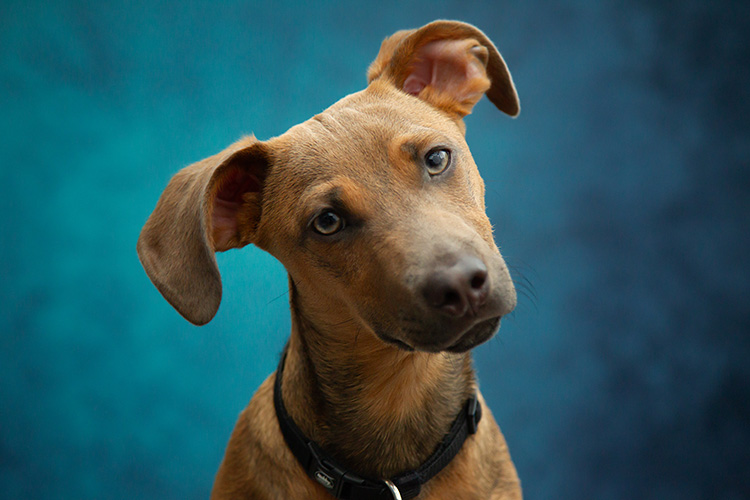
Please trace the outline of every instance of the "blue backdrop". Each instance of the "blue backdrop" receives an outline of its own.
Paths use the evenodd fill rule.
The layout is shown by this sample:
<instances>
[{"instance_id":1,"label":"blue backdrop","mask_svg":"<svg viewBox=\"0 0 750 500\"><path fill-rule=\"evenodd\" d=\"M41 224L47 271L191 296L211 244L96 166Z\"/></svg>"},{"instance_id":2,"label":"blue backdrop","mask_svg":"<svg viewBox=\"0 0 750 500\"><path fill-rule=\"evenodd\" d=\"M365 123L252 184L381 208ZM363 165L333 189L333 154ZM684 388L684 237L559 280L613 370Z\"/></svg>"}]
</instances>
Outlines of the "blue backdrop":
<instances>
[{"instance_id":1,"label":"blue backdrop","mask_svg":"<svg viewBox=\"0 0 750 500\"><path fill-rule=\"evenodd\" d=\"M365 85L365 71L386 35L442 17L475 23L497 43L514 76L522 102L521 117L512 121L483 100L467 120L469 144L488 185L488 208L498 239L523 291L519 306L495 339L475 351L482 389L508 439L528 499L750 499L750 265L750 64L750 3L743 1L553 1L500 2L458 1L342 3L153 1L135 2L4 1L0 6L0 227L0 497L12 499L206 499L235 419L261 381L273 370L289 329L285 272L270 256L252 247L218 256L226 290L217 319L202 329L187 324L159 295L139 266L134 247L140 229L173 172L220 150L247 132L269 139Z\"/></svg>"}]
</instances>

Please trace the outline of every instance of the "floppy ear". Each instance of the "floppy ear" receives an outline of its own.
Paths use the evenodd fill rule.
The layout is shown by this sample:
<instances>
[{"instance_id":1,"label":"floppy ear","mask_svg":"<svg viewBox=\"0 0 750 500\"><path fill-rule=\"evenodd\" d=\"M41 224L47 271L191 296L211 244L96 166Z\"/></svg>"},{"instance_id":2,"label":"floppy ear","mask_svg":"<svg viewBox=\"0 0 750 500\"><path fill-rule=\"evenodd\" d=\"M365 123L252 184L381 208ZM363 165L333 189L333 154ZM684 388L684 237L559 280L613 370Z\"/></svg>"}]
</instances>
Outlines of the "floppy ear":
<instances>
[{"instance_id":1,"label":"floppy ear","mask_svg":"<svg viewBox=\"0 0 750 500\"><path fill-rule=\"evenodd\" d=\"M252 136L239 141L218 154L184 168L171 179L142 230L136 247L141 263L153 283L171 305L188 320L197 325L204 325L213 318L219 306L222 292L221 280L214 252L241 247L253 242L261 211L261 196L268 165L266 148Z\"/></svg>"},{"instance_id":2,"label":"floppy ear","mask_svg":"<svg viewBox=\"0 0 750 500\"><path fill-rule=\"evenodd\" d=\"M470 24L454 21L436 21L416 30L400 31L383 41L379 54L368 70L368 83L378 79L387 79L398 88L461 118L470 113L473 107L485 92L498 109L514 117L520 113L520 103L510 74L504 61L492 42L478 29Z\"/></svg>"}]
</instances>

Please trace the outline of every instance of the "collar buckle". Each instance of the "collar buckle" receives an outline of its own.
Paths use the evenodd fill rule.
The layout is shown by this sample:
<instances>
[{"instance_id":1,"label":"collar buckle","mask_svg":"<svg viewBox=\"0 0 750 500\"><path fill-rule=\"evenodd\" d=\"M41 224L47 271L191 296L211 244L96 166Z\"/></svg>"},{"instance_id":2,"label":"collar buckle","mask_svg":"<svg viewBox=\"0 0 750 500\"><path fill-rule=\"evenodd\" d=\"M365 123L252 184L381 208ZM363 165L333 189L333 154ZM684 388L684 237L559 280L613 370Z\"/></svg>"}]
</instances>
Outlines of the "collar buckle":
<instances>
[{"instance_id":1,"label":"collar buckle","mask_svg":"<svg viewBox=\"0 0 750 500\"><path fill-rule=\"evenodd\" d=\"M310 459L307 472L309 476L313 478L330 492L335 498L339 498L344 484L344 478L346 471L342 469L336 464L321 458L323 454L315 442L308 442L307 447L310 453Z\"/></svg>"},{"instance_id":2,"label":"collar buckle","mask_svg":"<svg viewBox=\"0 0 750 500\"><path fill-rule=\"evenodd\" d=\"M399 490L394 484L394 483L389 480L384 480L384 482L386 486L392 495L393 496L393 500L402 500L402 497Z\"/></svg>"}]
</instances>

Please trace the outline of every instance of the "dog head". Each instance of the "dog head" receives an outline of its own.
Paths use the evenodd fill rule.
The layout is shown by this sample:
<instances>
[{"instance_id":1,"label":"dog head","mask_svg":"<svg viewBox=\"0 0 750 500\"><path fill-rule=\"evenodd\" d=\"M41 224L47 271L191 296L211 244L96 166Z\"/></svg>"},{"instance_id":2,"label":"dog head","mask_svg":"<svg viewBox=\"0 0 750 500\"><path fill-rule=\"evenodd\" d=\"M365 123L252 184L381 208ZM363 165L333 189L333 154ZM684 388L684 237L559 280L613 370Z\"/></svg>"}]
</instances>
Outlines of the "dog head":
<instances>
[{"instance_id":1,"label":"dog head","mask_svg":"<svg viewBox=\"0 0 750 500\"><path fill-rule=\"evenodd\" d=\"M138 254L149 276L167 300L192 323L205 324L216 314L221 298L221 281L214 253L253 243L278 258L288 270L302 312L315 324L331 324L331 317L342 318L401 348L428 351L465 351L490 338L499 326L500 318L515 307L516 295L508 270L494 241L484 205L484 185L464 138L464 118L484 93L501 110L514 117L520 109L511 77L497 49L481 31L462 22L438 21L416 30L398 32L385 40L368 73L368 88L346 97L315 117L266 142L246 137L220 153L183 169L172 178L139 237Z\"/></svg>"}]
</instances>

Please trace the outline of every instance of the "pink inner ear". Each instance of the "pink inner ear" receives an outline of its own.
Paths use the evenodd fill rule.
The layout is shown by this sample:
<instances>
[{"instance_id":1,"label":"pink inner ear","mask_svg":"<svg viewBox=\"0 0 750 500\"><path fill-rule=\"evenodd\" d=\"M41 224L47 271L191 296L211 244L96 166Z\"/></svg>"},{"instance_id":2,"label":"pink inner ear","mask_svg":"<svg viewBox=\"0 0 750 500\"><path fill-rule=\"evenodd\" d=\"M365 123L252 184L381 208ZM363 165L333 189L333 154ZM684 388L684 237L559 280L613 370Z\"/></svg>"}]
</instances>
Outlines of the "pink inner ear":
<instances>
[{"instance_id":1,"label":"pink inner ear","mask_svg":"<svg viewBox=\"0 0 750 500\"><path fill-rule=\"evenodd\" d=\"M403 89L406 93L416 96L428 85L429 85L432 79L432 63L423 60L417 62L413 67L411 72L404 82Z\"/></svg>"},{"instance_id":2,"label":"pink inner ear","mask_svg":"<svg viewBox=\"0 0 750 500\"><path fill-rule=\"evenodd\" d=\"M261 183L258 177L241 168L231 168L224 176L213 200L212 217L212 234L216 250L224 250L233 246L231 241L238 238L239 231L237 215L243 204L243 195L249 192L259 192L261 188Z\"/></svg>"},{"instance_id":3,"label":"pink inner ear","mask_svg":"<svg viewBox=\"0 0 750 500\"><path fill-rule=\"evenodd\" d=\"M475 50L479 48L484 49L475 40L469 39L461 40L439 40L427 43L416 53L410 73L405 79L402 87L405 92L417 96L425 87L430 86L460 102L479 99L484 92L477 92L474 82L478 79L486 79L485 63L476 56Z\"/></svg>"}]
</instances>

